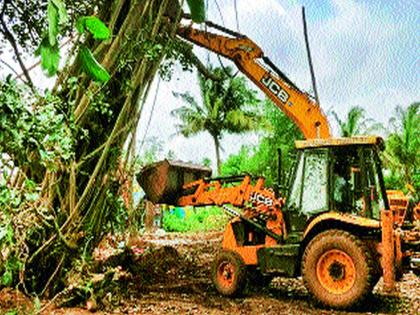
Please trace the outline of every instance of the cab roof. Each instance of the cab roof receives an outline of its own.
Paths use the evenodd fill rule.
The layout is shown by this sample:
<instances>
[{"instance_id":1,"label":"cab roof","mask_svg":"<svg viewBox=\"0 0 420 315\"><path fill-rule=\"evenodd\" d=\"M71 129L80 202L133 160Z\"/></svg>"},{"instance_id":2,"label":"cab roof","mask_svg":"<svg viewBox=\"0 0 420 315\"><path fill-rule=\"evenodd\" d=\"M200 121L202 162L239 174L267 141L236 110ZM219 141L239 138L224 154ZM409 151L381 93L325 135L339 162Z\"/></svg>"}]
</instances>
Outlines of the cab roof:
<instances>
[{"instance_id":1,"label":"cab roof","mask_svg":"<svg viewBox=\"0 0 420 315\"><path fill-rule=\"evenodd\" d=\"M295 141L295 145L297 149L313 148L324 147L330 147L360 145L376 145L382 150L384 147L384 142L382 137L376 136L354 136L356 137L340 138L317 139L303 140L299 140Z\"/></svg>"}]
</instances>

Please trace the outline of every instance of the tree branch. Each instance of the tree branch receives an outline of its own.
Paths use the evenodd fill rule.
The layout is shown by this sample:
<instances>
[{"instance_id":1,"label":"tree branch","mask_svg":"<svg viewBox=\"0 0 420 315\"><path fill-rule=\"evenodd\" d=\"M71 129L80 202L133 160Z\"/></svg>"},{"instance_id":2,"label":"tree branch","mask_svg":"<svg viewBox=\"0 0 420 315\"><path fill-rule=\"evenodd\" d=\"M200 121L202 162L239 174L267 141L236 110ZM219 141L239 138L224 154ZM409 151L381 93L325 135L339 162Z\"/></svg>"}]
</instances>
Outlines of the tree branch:
<instances>
[{"instance_id":1,"label":"tree branch","mask_svg":"<svg viewBox=\"0 0 420 315\"><path fill-rule=\"evenodd\" d=\"M221 79L220 77L215 75L208 70L207 68L195 54L190 50L185 50L183 53L191 62L196 68L205 78L215 81L220 81Z\"/></svg>"},{"instance_id":2,"label":"tree branch","mask_svg":"<svg viewBox=\"0 0 420 315\"><path fill-rule=\"evenodd\" d=\"M0 59L0 63L1 63L11 70L17 77L18 75L18 74L12 66L2 59ZM22 81L24 81L26 83L23 79Z\"/></svg>"},{"instance_id":3,"label":"tree branch","mask_svg":"<svg viewBox=\"0 0 420 315\"><path fill-rule=\"evenodd\" d=\"M0 31L5 37L12 47L13 49L18 62L23 72L27 82L26 83L31 89L34 93L35 92L33 83L31 79L28 71L24 64L22 59L18 48L17 43L13 35L9 30L4 20L4 15L6 7L9 1L5 0L3 6L2 11L0 17L0 24L1 26Z\"/></svg>"}]
</instances>

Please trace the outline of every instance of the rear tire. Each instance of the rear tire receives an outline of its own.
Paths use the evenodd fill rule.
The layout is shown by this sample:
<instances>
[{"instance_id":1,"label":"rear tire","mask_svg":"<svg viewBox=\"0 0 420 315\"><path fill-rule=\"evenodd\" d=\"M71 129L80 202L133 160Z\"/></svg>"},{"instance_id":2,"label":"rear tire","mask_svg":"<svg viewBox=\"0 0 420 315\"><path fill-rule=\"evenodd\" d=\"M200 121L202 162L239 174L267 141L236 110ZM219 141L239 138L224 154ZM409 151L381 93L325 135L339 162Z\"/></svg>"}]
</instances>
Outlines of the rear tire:
<instances>
[{"instance_id":1,"label":"rear tire","mask_svg":"<svg viewBox=\"0 0 420 315\"><path fill-rule=\"evenodd\" d=\"M302 264L302 273L305 285L311 294L319 301L325 305L330 307L344 309L359 303L371 292L375 284L375 264L369 250L359 238L345 231L339 230L329 230L321 233L311 240L304 252Z\"/></svg>"},{"instance_id":2,"label":"rear tire","mask_svg":"<svg viewBox=\"0 0 420 315\"><path fill-rule=\"evenodd\" d=\"M233 296L241 294L245 286L247 278L246 266L241 256L235 252L231 251L224 251L218 255L213 263L211 275L212 275L212 280L217 290L222 294L226 296Z\"/></svg>"}]
</instances>

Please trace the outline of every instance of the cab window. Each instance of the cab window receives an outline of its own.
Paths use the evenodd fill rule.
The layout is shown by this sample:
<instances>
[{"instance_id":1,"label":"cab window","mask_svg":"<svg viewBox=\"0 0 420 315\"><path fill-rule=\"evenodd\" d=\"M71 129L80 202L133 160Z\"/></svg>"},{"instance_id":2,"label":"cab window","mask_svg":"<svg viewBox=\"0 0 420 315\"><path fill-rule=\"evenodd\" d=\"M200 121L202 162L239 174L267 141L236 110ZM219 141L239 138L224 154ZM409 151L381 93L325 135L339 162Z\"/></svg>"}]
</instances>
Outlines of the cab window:
<instances>
[{"instance_id":1,"label":"cab window","mask_svg":"<svg viewBox=\"0 0 420 315\"><path fill-rule=\"evenodd\" d=\"M328 157L328 150L309 150L299 155L298 164L294 175L289 197L288 200L288 208L292 210L298 210L303 214L308 216L328 210L328 195L327 191L328 187Z\"/></svg>"},{"instance_id":2,"label":"cab window","mask_svg":"<svg viewBox=\"0 0 420 315\"><path fill-rule=\"evenodd\" d=\"M328 168L328 154L327 150L315 150L317 151L306 152L305 157L304 174L302 198L302 214L311 215L326 211L328 210L328 192L327 194L328 182L327 172Z\"/></svg>"},{"instance_id":3,"label":"cab window","mask_svg":"<svg viewBox=\"0 0 420 315\"><path fill-rule=\"evenodd\" d=\"M291 174L289 177L292 182L292 185L290 189L290 193L288 198L287 200L288 208L291 209L300 209L300 200L302 189L303 162L304 163L303 153L302 153L298 155L298 157L297 166L295 174Z\"/></svg>"}]
</instances>

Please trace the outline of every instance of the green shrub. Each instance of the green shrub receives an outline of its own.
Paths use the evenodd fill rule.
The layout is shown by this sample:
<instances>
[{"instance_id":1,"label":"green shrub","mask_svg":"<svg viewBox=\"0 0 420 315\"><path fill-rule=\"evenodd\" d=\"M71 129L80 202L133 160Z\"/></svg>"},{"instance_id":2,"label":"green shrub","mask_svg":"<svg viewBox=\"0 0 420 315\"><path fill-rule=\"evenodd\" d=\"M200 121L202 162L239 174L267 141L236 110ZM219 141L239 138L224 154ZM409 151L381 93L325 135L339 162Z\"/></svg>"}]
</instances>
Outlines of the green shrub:
<instances>
[{"instance_id":1,"label":"green shrub","mask_svg":"<svg viewBox=\"0 0 420 315\"><path fill-rule=\"evenodd\" d=\"M185 215L183 215L179 208L176 208L164 213L163 220L163 228L169 232L188 232L211 231L222 231L228 220L228 218L221 208L210 206L212 207L190 208L185 209Z\"/></svg>"}]
</instances>

